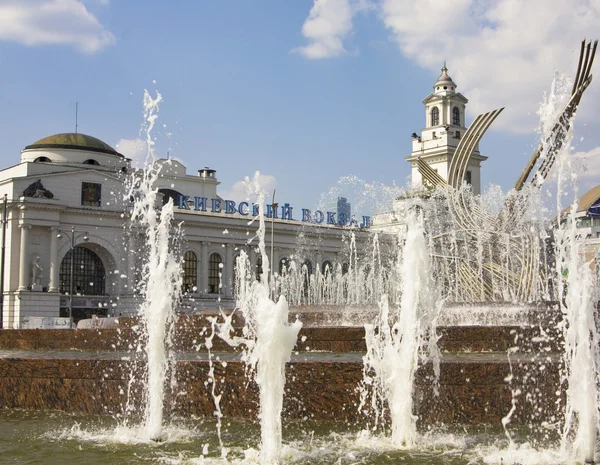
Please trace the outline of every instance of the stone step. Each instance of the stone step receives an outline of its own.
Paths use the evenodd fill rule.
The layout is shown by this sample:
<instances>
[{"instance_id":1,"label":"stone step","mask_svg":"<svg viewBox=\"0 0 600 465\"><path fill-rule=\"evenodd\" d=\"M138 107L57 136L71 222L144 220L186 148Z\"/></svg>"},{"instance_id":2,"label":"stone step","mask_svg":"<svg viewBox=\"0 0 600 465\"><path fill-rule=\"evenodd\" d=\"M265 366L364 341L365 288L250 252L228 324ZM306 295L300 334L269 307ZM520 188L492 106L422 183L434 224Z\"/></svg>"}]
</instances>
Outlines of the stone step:
<instances>
[{"instance_id":1,"label":"stone step","mask_svg":"<svg viewBox=\"0 0 600 465\"><path fill-rule=\"evenodd\" d=\"M439 338L438 345L442 351L453 352L492 352L505 351L511 347L516 347L525 352L556 352L561 350L562 338L556 329L542 330L539 326L516 327L481 326L438 327L437 333ZM138 337L135 327L124 325L124 328L61 330L0 330L0 349L67 350L136 350ZM300 351L365 352L364 328L360 327L304 327L300 332L296 349ZM173 338L175 351L206 351L205 341L211 331L207 321L198 318L177 326ZM216 335L213 339L214 351L234 351ZM236 335L241 335L239 328Z\"/></svg>"}]
</instances>

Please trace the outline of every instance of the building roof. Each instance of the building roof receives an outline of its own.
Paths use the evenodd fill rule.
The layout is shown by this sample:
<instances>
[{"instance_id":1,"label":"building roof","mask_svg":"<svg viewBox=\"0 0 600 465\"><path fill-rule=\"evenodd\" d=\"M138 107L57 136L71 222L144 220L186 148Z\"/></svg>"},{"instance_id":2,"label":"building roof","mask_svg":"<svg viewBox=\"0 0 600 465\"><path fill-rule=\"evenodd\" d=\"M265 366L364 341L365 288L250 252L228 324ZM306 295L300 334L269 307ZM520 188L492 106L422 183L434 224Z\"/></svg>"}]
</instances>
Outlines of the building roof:
<instances>
[{"instance_id":1,"label":"building roof","mask_svg":"<svg viewBox=\"0 0 600 465\"><path fill-rule=\"evenodd\" d=\"M439 86L449 86L456 87L456 85L453 81L452 79L447 73L448 70L445 63L444 64L444 65L442 69L441 68L442 73L438 79L434 86L435 90Z\"/></svg>"},{"instance_id":2,"label":"building roof","mask_svg":"<svg viewBox=\"0 0 600 465\"><path fill-rule=\"evenodd\" d=\"M598 215L593 211L597 209L597 205L591 212L589 212L596 202L600 200L600 185L597 185L582 195L578 200L577 205L577 209L576 213L579 213L583 212L587 214L590 213ZM573 205L569 205L569 206L563 209L560 214L561 217L566 214L570 213Z\"/></svg>"},{"instance_id":3,"label":"building roof","mask_svg":"<svg viewBox=\"0 0 600 465\"><path fill-rule=\"evenodd\" d=\"M585 211L587 212L596 202L596 201L600 199L600 185L597 185L585 193L581 196L578 202L577 212Z\"/></svg>"},{"instance_id":4,"label":"building roof","mask_svg":"<svg viewBox=\"0 0 600 465\"><path fill-rule=\"evenodd\" d=\"M50 148L82 150L110 154L122 157L124 156L101 140L91 136L79 133L62 133L49 136L39 140L33 144L26 146L24 150L31 149L46 149Z\"/></svg>"}]
</instances>

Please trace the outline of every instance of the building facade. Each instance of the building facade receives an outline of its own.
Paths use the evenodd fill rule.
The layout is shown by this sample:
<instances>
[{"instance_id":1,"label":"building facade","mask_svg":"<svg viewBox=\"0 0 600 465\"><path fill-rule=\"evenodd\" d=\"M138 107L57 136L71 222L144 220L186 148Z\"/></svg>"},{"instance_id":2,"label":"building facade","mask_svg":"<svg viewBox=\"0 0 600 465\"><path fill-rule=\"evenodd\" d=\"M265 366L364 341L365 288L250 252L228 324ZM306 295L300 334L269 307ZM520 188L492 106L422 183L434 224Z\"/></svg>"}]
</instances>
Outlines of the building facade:
<instances>
[{"instance_id":1,"label":"building facade","mask_svg":"<svg viewBox=\"0 0 600 465\"><path fill-rule=\"evenodd\" d=\"M5 198L6 213L3 217L4 241L2 320L3 328L20 328L29 317L68 317L71 302L75 320L93 315L127 315L135 313L139 303L138 286L144 253L145 233L129 226L131 204L127 187L135 173L131 166L131 161L100 140L87 135L70 133L50 136L25 147L18 164L0 171L0 199ZM169 159L159 161L160 174L155 183L161 202L175 201L175 221L182 224L184 238L182 254L183 282L186 293L181 305L187 312L214 307L218 297L222 306L234 300L234 266L236 257L245 250L258 274L261 268L260 257L256 250L258 221L252 221L253 206L246 202L236 203L218 196L216 170L201 168L196 175L190 175L181 163ZM311 217L311 222L294 219L289 208L286 216L285 206L274 209L267 206L267 234L269 257L272 249L273 269L276 273L293 258L313 270L344 261L344 236L350 227L339 226L335 217L326 212L301 212Z\"/></svg>"}]
</instances>

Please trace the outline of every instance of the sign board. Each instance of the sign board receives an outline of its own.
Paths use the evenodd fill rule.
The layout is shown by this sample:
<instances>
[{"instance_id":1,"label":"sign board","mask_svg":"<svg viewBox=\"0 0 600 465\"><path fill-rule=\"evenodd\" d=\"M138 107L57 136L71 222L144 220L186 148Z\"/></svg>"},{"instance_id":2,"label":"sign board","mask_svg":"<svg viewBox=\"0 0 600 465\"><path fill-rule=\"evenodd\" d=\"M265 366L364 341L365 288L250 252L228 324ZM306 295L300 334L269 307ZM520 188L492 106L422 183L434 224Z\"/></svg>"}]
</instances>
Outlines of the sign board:
<instances>
[{"instance_id":1,"label":"sign board","mask_svg":"<svg viewBox=\"0 0 600 465\"><path fill-rule=\"evenodd\" d=\"M32 316L30 317L23 317L21 321L21 329L70 329L70 319L63 317L38 317Z\"/></svg>"}]
</instances>

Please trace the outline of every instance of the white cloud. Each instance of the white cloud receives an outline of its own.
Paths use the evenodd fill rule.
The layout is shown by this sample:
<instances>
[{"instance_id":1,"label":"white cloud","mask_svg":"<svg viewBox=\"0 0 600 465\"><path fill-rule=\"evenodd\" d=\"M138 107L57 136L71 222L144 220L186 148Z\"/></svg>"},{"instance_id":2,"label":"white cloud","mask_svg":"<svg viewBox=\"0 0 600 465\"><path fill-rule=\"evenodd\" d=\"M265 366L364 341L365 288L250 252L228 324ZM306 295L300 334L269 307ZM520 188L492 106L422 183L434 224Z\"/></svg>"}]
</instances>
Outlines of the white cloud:
<instances>
[{"instance_id":1,"label":"white cloud","mask_svg":"<svg viewBox=\"0 0 600 465\"><path fill-rule=\"evenodd\" d=\"M314 0L314 4L309 13L308 17L304 23L302 30L303 35L310 41L309 45L291 50L311 59L317 59L341 56L348 53L344 46L343 39L352 31L352 18L357 12L370 7L369 3L365 0L359 2L348 0Z\"/></svg>"},{"instance_id":2,"label":"white cloud","mask_svg":"<svg viewBox=\"0 0 600 465\"><path fill-rule=\"evenodd\" d=\"M111 32L107 31L94 15L90 13L82 2L77 0L0 0L0 40L18 42L29 46L44 45L70 45L85 53L94 53L105 47L115 43L115 37Z\"/></svg>"},{"instance_id":3,"label":"white cloud","mask_svg":"<svg viewBox=\"0 0 600 465\"><path fill-rule=\"evenodd\" d=\"M220 197L227 200L232 200L239 202L246 200L252 201L256 201L256 195L249 195L247 188L247 183L245 180L241 180L234 183L231 187L219 188L217 192ZM271 175L260 174L258 181L261 187L265 192L265 202L270 203L273 191L277 186L277 181L275 177Z\"/></svg>"},{"instance_id":4,"label":"white cloud","mask_svg":"<svg viewBox=\"0 0 600 465\"><path fill-rule=\"evenodd\" d=\"M120 139L115 146L117 151L132 160L132 166L135 168L140 168L145 166L148 155L148 147L147 142L141 139Z\"/></svg>"},{"instance_id":5,"label":"white cloud","mask_svg":"<svg viewBox=\"0 0 600 465\"><path fill-rule=\"evenodd\" d=\"M378 8L385 26L393 33L393 38L403 53L424 68L439 72L444 60L448 60L449 73L460 89L470 100L469 111L474 115L505 106L506 110L493 125L515 132L529 132L537 126L536 112L544 92L549 88L555 70L564 71L574 78L581 39L586 37L597 38L600 19L600 0L575 0L567 2L560 0L460 0L449 2L440 2L436 0L382 0ZM592 85L584 97L579 116L596 113L600 110L598 86Z\"/></svg>"},{"instance_id":6,"label":"white cloud","mask_svg":"<svg viewBox=\"0 0 600 465\"><path fill-rule=\"evenodd\" d=\"M577 152L573 154L574 163L576 167L580 177L584 179L595 178L594 185L600 183L600 145L586 152Z\"/></svg>"}]
</instances>

